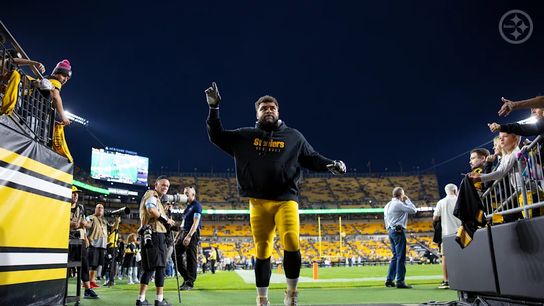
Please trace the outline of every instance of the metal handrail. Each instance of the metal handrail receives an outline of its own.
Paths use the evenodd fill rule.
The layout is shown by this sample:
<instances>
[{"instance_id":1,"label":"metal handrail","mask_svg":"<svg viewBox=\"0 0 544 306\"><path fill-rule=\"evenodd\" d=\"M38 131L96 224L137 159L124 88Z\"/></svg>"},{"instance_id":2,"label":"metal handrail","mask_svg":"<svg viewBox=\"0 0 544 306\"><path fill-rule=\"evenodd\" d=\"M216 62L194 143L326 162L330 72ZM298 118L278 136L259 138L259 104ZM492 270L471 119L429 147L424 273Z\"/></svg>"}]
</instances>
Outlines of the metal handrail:
<instances>
[{"instance_id":1,"label":"metal handrail","mask_svg":"<svg viewBox=\"0 0 544 306\"><path fill-rule=\"evenodd\" d=\"M544 206L544 199L540 199L540 191L544 185L544 178L533 177L533 173L542 172L542 160L540 154L540 146L544 138L541 134L528 145L523 147L515 156L516 160L513 166L503 175L492 184L480 197L485 206L485 216L488 220L492 219L494 214L501 215L505 215L523 212L524 218L530 218L530 210ZM531 193L531 199L529 199L529 189ZM528 157L524 158L527 152ZM527 165L523 164L527 160ZM535 203L528 204L534 201ZM522 198L517 200L520 196Z\"/></svg>"},{"instance_id":2,"label":"metal handrail","mask_svg":"<svg viewBox=\"0 0 544 306\"><path fill-rule=\"evenodd\" d=\"M2 74L16 69L21 75L21 80L18 85L17 98L14 111L6 118L11 118L10 122L20 130L30 137L47 146L52 146L52 141L55 113L51 98L43 95L32 83L23 70L18 66L14 62L13 58L7 52L8 48L6 46L8 43L27 60L28 56L1 20L0 27L1 34L5 36L6 41L0 45L0 54L3 54L2 58L3 62L2 69ZM39 79L45 78L35 66L31 66L32 70Z\"/></svg>"},{"instance_id":3,"label":"metal handrail","mask_svg":"<svg viewBox=\"0 0 544 306\"><path fill-rule=\"evenodd\" d=\"M7 38L16 50L18 52L22 55L24 59L30 60L30 58L11 33L2 21L0 19L0 31L2 31L7 37ZM43 79L44 77L41 73L36 67L32 66L31 68L32 70L39 79Z\"/></svg>"}]
</instances>

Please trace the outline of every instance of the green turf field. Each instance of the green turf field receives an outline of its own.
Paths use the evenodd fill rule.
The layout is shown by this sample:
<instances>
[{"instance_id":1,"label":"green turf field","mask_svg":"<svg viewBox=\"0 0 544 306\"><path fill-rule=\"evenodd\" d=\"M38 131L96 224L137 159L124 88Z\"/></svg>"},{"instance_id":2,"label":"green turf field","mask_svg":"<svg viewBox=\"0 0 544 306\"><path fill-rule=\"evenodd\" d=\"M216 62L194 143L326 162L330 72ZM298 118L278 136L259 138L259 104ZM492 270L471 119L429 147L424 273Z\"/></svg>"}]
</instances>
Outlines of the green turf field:
<instances>
[{"instance_id":1,"label":"green turf field","mask_svg":"<svg viewBox=\"0 0 544 306\"><path fill-rule=\"evenodd\" d=\"M299 286L299 301L301 305L361 304L376 303L407 303L414 304L430 301L449 301L456 300L456 292L451 290L436 289L441 281L441 269L439 265L407 265L407 283L414 285L413 289L384 288L383 284L388 266L361 267L319 268L319 281L312 281L312 269L304 268L301 272L301 282ZM194 291L182 291L182 305L255 305L255 291L253 283L246 283L239 273L233 272L218 271L215 275L209 273L199 274ZM97 300L83 300L81 305L133 305L137 296L138 285L127 285L125 280L117 281L115 287L95 289L101 298ZM271 283L270 300L272 304L282 305L285 284ZM178 304L175 278L166 280L165 289L165 298L174 304ZM152 283L146 298L152 303L155 297L154 286ZM272 279L281 280L284 276L274 273ZM246 271L243 275L253 274L253 271Z\"/></svg>"}]
</instances>

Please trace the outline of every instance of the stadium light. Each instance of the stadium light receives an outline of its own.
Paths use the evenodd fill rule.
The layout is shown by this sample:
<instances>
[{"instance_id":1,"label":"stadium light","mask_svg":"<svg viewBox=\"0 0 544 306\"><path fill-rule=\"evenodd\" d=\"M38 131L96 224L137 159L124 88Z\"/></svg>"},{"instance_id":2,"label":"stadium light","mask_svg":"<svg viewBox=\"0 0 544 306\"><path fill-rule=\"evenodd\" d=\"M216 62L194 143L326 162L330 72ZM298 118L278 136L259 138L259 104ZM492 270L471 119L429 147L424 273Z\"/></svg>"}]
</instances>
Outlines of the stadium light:
<instances>
[{"instance_id":1,"label":"stadium light","mask_svg":"<svg viewBox=\"0 0 544 306\"><path fill-rule=\"evenodd\" d=\"M80 124L84 126L88 126L89 121L86 119L82 117L76 115L72 113L67 110L64 111L65 114L70 120Z\"/></svg>"},{"instance_id":2,"label":"stadium light","mask_svg":"<svg viewBox=\"0 0 544 306\"><path fill-rule=\"evenodd\" d=\"M519 121L516 123L525 124L533 124L537 122L539 120L533 116L530 117Z\"/></svg>"}]
</instances>

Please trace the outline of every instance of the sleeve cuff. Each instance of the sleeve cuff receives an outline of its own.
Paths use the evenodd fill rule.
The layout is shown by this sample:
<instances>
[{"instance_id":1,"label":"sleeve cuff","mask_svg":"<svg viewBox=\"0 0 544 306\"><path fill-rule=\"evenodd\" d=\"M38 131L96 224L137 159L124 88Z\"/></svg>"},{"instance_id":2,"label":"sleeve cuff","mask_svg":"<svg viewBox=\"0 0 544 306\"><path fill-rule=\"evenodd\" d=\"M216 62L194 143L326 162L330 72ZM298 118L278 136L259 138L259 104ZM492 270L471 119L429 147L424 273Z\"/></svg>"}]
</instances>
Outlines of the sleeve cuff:
<instances>
[{"instance_id":1,"label":"sleeve cuff","mask_svg":"<svg viewBox=\"0 0 544 306\"><path fill-rule=\"evenodd\" d=\"M219 107L213 108L214 107L210 107L209 110L209 119L218 119L219 117Z\"/></svg>"}]
</instances>

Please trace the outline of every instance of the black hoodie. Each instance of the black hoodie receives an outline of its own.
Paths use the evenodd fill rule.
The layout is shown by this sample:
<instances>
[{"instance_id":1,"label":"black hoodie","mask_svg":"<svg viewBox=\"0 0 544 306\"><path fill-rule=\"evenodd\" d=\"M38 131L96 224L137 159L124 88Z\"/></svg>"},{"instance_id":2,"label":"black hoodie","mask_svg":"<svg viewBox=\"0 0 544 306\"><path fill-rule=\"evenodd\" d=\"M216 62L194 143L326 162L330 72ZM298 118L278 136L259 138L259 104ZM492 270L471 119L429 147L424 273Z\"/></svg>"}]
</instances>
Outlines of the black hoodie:
<instances>
[{"instance_id":1,"label":"black hoodie","mask_svg":"<svg viewBox=\"0 0 544 306\"><path fill-rule=\"evenodd\" d=\"M258 122L255 127L246 127L233 130L224 130L221 123L218 109L210 108L207 123L209 139L213 143L233 157L235 161L239 193L243 197L247 197L280 201L289 200L298 201L298 184L302 176L302 167L315 171L327 171L327 165L334 161L322 156L314 150L301 133L295 129L288 127L280 120L273 128L264 128Z\"/></svg>"}]
</instances>

